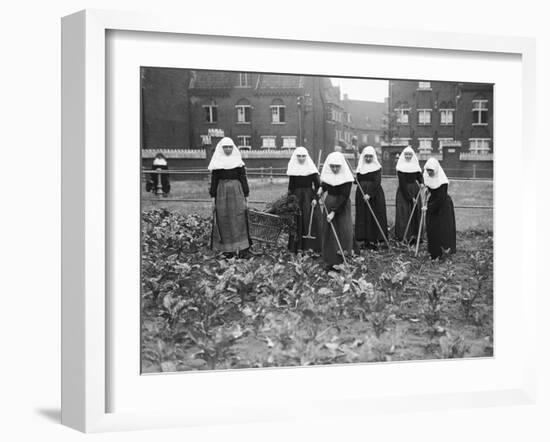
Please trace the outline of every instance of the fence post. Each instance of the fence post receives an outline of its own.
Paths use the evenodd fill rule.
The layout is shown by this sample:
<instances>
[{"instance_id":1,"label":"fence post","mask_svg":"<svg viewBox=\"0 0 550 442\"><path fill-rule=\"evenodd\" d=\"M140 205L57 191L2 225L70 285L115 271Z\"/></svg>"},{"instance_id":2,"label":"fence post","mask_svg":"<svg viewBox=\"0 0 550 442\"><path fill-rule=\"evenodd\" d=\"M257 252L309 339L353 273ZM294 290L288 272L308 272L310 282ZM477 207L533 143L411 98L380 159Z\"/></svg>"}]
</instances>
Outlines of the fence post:
<instances>
[{"instance_id":1,"label":"fence post","mask_svg":"<svg viewBox=\"0 0 550 442\"><path fill-rule=\"evenodd\" d=\"M473 167L473 178L476 179L476 165L474 162Z\"/></svg>"},{"instance_id":2,"label":"fence post","mask_svg":"<svg viewBox=\"0 0 550 442\"><path fill-rule=\"evenodd\" d=\"M269 167L270 171L270 182L272 185L273 181L273 167L271 166Z\"/></svg>"},{"instance_id":3,"label":"fence post","mask_svg":"<svg viewBox=\"0 0 550 442\"><path fill-rule=\"evenodd\" d=\"M156 195L162 195L163 193L162 182L162 178L161 169L157 169L157 182Z\"/></svg>"},{"instance_id":4,"label":"fence post","mask_svg":"<svg viewBox=\"0 0 550 442\"><path fill-rule=\"evenodd\" d=\"M261 167L260 168L260 177L262 183L264 180L264 170L263 166Z\"/></svg>"}]
</instances>

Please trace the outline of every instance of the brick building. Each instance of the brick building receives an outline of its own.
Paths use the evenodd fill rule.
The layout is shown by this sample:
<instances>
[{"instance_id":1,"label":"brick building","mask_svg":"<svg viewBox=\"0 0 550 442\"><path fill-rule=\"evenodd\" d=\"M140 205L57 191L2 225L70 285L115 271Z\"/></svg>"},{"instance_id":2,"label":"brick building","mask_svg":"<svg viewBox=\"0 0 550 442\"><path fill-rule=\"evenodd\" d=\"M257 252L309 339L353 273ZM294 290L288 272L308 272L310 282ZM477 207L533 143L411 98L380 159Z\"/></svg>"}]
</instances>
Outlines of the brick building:
<instances>
[{"instance_id":1,"label":"brick building","mask_svg":"<svg viewBox=\"0 0 550 442\"><path fill-rule=\"evenodd\" d=\"M375 147L380 147L383 135L383 120L388 108L388 103L349 99L345 93L342 102L352 128L352 134L357 137L357 146L360 149L368 145Z\"/></svg>"},{"instance_id":2,"label":"brick building","mask_svg":"<svg viewBox=\"0 0 550 442\"><path fill-rule=\"evenodd\" d=\"M385 125L385 141L382 147L385 171L394 170L397 155L405 146L410 145L418 152L420 161L433 156L444 162L442 166L456 176L475 176L476 172L484 176L492 176L493 146L493 84L475 83L411 81L391 80L389 84L389 99Z\"/></svg>"},{"instance_id":3,"label":"brick building","mask_svg":"<svg viewBox=\"0 0 550 442\"><path fill-rule=\"evenodd\" d=\"M350 147L354 134L368 141L370 135L375 142L381 130L381 119L380 104L346 99L342 100L339 87L335 87L329 78L312 76L264 74L259 73L153 68L142 68L142 132L141 143L144 165L148 164L155 152L161 151L176 162L170 162L177 167L181 163L188 166L205 167L213 148L221 137L228 136L234 140L247 160L247 164L253 164L257 167L285 167L293 148L300 145L308 148L315 161L322 160L338 145Z\"/></svg>"},{"instance_id":4,"label":"brick building","mask_svg":"<svg viewBox=\"0 0 550 442\"><path fill-rule=\"evenodd\" d=\"M181 69L165 68L161 69L155 68L141 68L141 144L143 148L148 147L175 149L188 145L190 134L188 96L188 87L190 75L190 71Z\"/></svg>"}]
</instances>

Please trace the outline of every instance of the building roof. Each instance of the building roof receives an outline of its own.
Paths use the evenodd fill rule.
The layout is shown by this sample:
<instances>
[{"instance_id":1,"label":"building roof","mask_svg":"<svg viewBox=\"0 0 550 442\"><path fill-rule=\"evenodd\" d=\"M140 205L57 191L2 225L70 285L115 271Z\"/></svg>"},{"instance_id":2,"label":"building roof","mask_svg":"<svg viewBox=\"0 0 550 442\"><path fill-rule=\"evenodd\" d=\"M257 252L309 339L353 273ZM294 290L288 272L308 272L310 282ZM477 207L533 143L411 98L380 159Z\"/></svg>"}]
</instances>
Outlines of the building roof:
<instances>
[{"instance_id":1,"label":"building roof","mask_svg":"<svg viewBox=\"0 0 550 442\"><path fill-rule=\"evenodd\" d=\"M198 70L193 72L189 88L192 89L228 89L233 87L232 72L216 71L210 71Z\"/></svg>"},{"instance_id":2,"label":"building roof","mask_svg":"<svg viewBox=\"0 0 550 442\"><path fill-rule=\"evenodd\" d=\"M295 89L302 88L304 84L303 76L297 75L283 75L265 74L261 74L257 85L257 89Z\"/></svg>"}]
</instances>

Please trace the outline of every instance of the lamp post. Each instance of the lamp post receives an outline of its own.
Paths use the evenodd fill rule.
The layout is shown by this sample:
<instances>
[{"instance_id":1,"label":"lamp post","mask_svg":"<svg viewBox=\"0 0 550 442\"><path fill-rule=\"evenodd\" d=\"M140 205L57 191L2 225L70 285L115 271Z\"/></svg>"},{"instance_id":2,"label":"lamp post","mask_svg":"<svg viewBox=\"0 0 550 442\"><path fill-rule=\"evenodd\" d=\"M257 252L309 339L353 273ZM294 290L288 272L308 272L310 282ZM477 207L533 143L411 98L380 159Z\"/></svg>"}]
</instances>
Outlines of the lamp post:
<instances>
[{"instance_id":1,"label":"lamp post","mask_svg":"<svg viewBox=\"0 0 550 442\"><path fill-rule=\"evenodd\" d=\"M298 96L297 99L298 120L298 145L302 146L303 145L302 134L302 115L304 100L304 96Z\"/></svg>"},{"instance_id":2,"label":"lamp post","mask_svg":"<svg viewBox=\"0 0 550 442\"><path fill-rule=\"evenodd\" d=\"M357 144L358 140L357 136L353 135L351 139L352 151L353 149L355 167L359 166L358 165L358 149Z\"/></svg>"}]
</instances>

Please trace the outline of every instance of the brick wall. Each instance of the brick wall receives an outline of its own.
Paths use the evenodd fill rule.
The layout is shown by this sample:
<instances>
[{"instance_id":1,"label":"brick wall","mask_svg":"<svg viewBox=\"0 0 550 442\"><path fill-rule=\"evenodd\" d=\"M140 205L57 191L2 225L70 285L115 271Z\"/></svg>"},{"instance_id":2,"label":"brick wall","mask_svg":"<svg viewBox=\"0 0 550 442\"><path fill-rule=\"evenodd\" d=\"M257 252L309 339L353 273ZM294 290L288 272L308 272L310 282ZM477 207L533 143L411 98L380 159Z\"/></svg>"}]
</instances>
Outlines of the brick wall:
<instances>
[{"instance_id":1,"label":"brick wall","mask_svg":"<svg viewBox=\"0 0 550 442\"><path fill-rule=\"evenodd\" d=\"M170 148L181 146L187 146L189 142L189 113L187 93L189 80L189 72L184 69L175 69L141 68L141 106L142 110L141 127L141 148L148 148L160 146Z\"/></svg>"}]
</instances>

